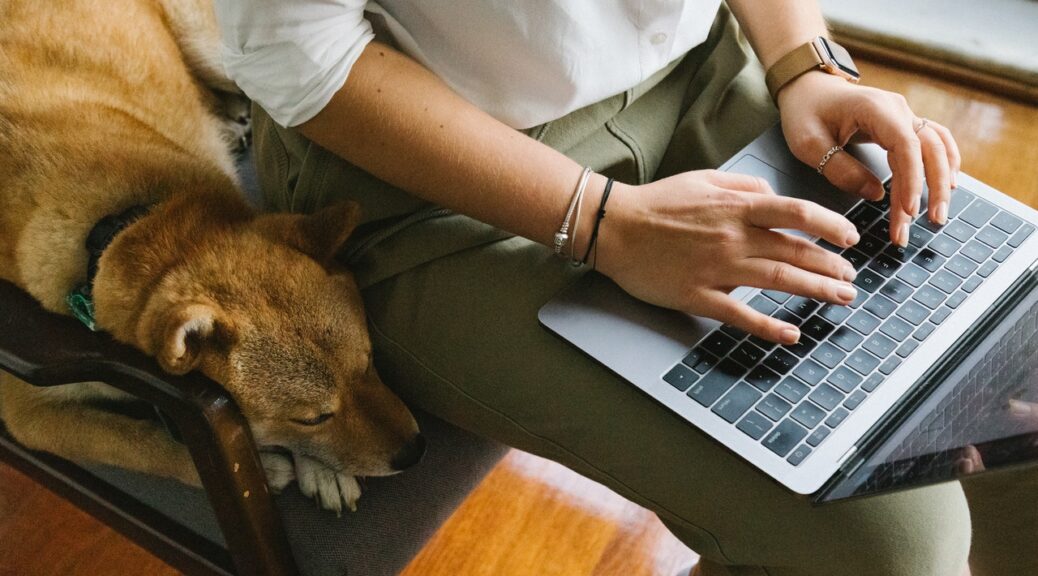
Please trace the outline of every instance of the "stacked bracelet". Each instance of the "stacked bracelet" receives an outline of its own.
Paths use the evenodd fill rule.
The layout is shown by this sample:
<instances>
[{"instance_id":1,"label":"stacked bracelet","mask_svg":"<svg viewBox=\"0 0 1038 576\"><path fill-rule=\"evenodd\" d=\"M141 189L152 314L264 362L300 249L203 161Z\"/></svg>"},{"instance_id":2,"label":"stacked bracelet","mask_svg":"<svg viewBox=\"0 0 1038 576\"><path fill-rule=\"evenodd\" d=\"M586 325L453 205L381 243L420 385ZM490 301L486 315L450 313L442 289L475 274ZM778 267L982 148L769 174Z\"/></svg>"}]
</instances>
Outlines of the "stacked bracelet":
<instances>
[{"instance_id":1,"label":"stacked bracelet","mask_svg":"<svg viewBox=\"0 0 1038 576\"><path fill-rule=\"evenodd\" d=\"M590 167L585 167L572 197L562 224L559 230L554 236L553 246L555 255L565 257L562 250L570 239L569 234L570 224L576 208L577 212L577 217L579 220L579 206L588 183L592 171ZM577 224L574 221L574 230Z\"/></svg>"},{"instance_id":2,"label":"stacked bracelet","mask_svg":"<svg viewBox=\"0 0 1038 576\"><path fill-rule=\"evenodd\" d=\"M605 207L611 192L612 187L615 179L609 178L606 183L600 203L596 218L585 254L578 265L582 265L587 263L594 247L595 254L595 260L594 264L597 265L597 239L601 223L606 214Z\"/></svg>"}]
</instances>

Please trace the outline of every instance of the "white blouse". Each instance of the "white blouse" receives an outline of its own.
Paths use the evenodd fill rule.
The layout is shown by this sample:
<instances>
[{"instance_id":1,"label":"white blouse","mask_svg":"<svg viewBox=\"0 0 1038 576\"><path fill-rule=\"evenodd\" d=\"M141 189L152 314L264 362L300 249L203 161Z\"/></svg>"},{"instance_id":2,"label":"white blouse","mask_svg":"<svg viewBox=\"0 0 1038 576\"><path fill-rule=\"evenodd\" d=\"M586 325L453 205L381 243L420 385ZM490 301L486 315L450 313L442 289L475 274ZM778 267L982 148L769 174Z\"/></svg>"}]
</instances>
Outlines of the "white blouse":
<instances>
[{"instance_id":1,"label":"white blouse","mask_svg":"<svg viewBox=\"0 0 1038 576\"><path fill-rule=\"evenodd\" d=\"M279 124L293 127L315 116L344 84L352 66L375 35L372 23L404 52L435 73L461 96L511 127L522 129L535 126L631 88L705 40L721 0L378 0L215 0L223 41L222 60L229 76Z\"/></svg>"}]
</instances>

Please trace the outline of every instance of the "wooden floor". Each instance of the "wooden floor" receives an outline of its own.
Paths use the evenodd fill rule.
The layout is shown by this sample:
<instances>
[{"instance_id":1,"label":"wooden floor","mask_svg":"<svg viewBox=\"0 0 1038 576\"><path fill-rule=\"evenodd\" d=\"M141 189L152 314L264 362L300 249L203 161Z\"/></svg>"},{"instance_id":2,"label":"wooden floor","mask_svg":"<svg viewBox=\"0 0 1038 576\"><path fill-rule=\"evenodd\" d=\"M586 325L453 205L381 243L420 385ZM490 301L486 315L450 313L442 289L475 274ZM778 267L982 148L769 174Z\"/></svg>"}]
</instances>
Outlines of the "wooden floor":
<instances>
[{"instance_id":1,"label":"wooden floor","mask_svg":"<svg viewBox=\"0 0 1038 576\"><path fill-rule=\"evenodd\" d=\"M694 554L674 539L651 513L627 502L606 489L576 475L560 466L526 454L513 451L480 485L405 571L405 576L646 575L670 575L693 560ZM175 574L173 570L17 472L0 465L0 576L44 575ZM956 133L963 153L963 170L1031 205L1038 206L1038 108L864 62L861 67L867 83L905 93L917 113L945 124Z\"/></svg>"}]
</instances>

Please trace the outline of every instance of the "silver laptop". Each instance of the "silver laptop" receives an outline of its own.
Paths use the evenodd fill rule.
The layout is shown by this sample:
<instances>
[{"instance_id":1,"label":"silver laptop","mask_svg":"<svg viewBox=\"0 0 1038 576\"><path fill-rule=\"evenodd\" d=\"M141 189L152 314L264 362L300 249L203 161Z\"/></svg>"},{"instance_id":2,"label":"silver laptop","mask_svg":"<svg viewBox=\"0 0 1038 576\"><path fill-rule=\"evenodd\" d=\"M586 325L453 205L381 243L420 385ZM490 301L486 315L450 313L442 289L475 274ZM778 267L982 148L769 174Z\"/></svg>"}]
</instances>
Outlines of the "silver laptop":
<instances>
[{"instance_id":1,"label":"silver laptop","mask_svg":"<svg viewBox=\"0 0 1038 576\"><path fill-rule=\"evenodd\" d=\"M803 336L797 346L777 346L715 321L655 307L632 298L601 274L590 273L545 305L539 312L540 323L634 385L787 488L821 503L955 479L959 476L1038 463L1038 416L1026 416L1029 405L1038 413L1038 212L965 174L959 174L944 227L928 222L925 207L911 229L911 241L905 250L889 244L888 201L866 203L841 192L792 156L777 125L734 156L720 169L764 177L780 195L809 199L845 215L858 227L863 241L845 251L816 239L823 247L843 254L858 270L858 298L849 306L836 306L778 292L741 287L732 294L756 309L799 325ZM847 148L887 183L890 173L883 150L873 144Z\"/></svg>"}]
</instances>

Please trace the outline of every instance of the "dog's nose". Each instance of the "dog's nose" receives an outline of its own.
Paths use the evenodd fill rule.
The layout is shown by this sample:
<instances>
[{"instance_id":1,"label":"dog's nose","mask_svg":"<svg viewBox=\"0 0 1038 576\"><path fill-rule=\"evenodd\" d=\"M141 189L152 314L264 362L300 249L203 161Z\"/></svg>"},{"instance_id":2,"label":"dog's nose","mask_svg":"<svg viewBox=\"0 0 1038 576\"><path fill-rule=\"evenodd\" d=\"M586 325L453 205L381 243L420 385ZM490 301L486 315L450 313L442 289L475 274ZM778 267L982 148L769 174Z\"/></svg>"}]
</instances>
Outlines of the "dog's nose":
<instances>
[{"instance_id":1,"label":"dog's nose","mask_svg":"<svg viewBox=\"0 0 1038 576\"><path fill-rule=\"evenodd\" d=\"M422 434L417 434L412 440L393 457L390 463L391 467L395 470L400 471L404 470L418 463L421 459L425 452L426 446L426 440Z\"/></svg>"}]
</instances>

